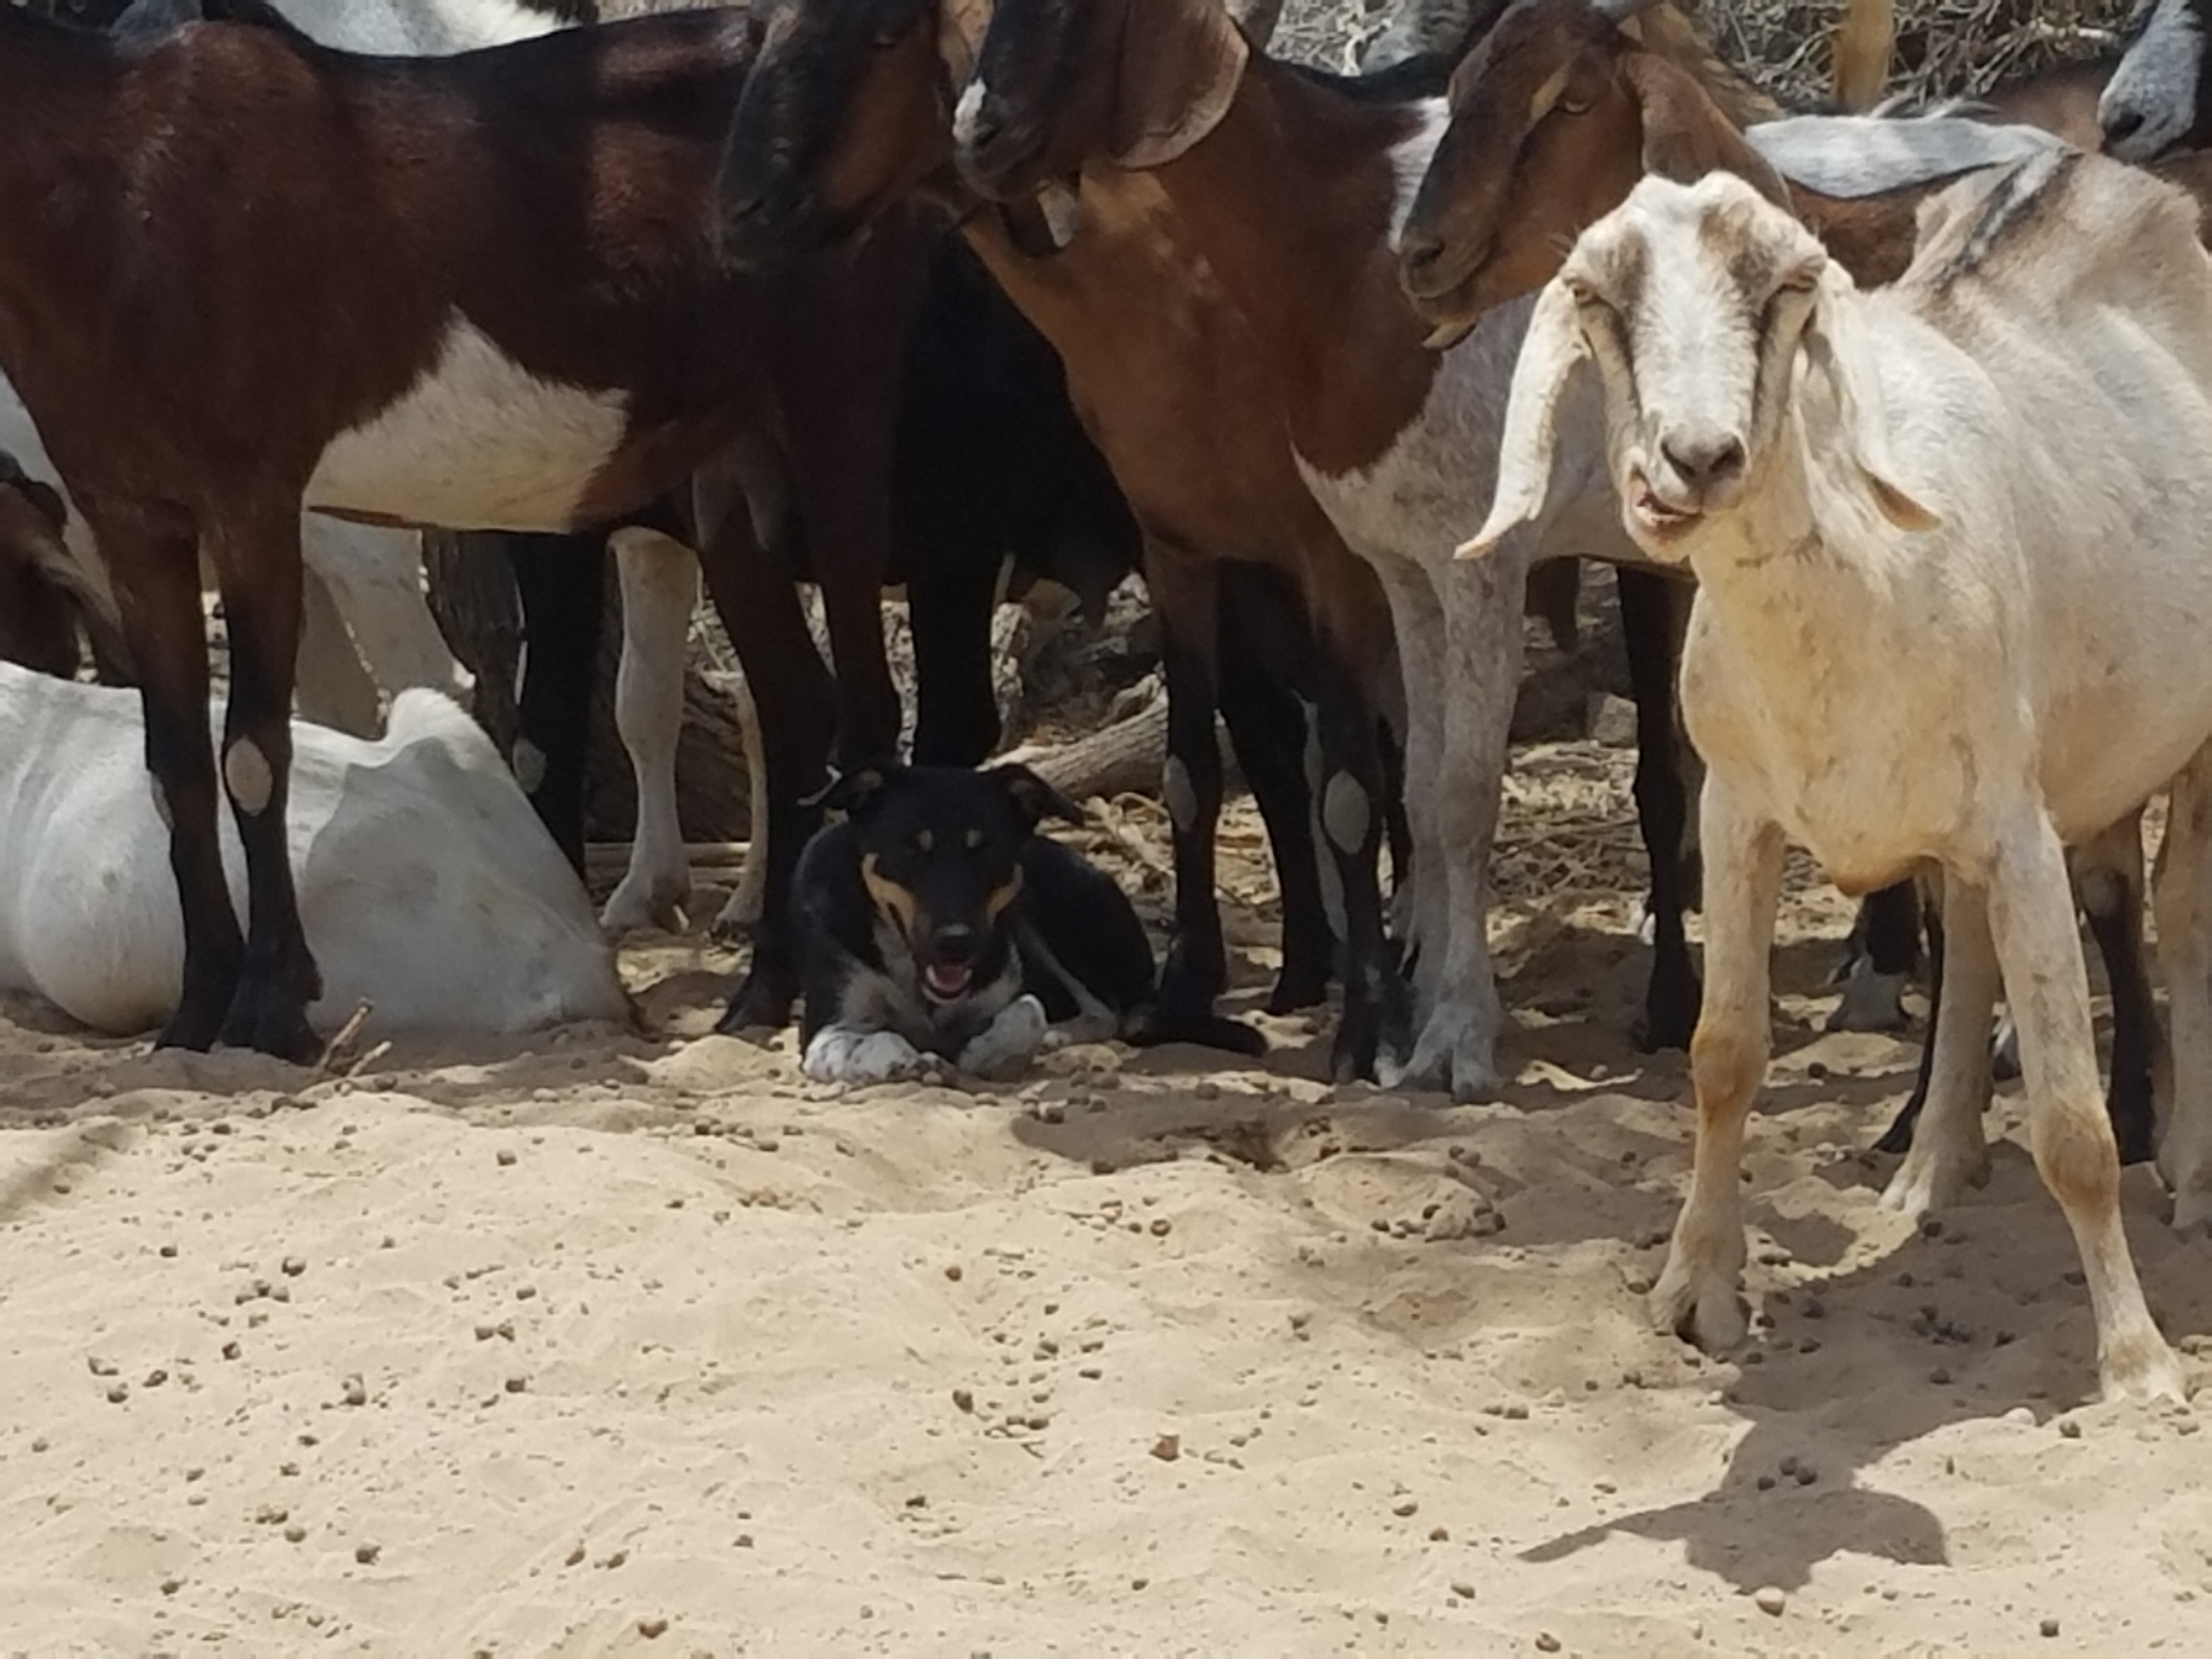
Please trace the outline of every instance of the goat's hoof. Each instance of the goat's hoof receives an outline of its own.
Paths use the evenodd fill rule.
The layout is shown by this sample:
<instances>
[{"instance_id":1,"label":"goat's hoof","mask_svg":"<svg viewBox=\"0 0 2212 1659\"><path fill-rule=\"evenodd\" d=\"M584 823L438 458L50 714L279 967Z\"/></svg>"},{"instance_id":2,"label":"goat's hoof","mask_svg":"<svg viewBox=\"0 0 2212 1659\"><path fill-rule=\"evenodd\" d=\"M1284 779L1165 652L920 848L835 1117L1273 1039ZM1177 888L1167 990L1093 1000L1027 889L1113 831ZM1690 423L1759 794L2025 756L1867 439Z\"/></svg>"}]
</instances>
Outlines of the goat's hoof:
<instances>
[{"instance_id":1,"label":"goat's hoof","mask_svg":"<svg viewBox=\"0 0 2212 1659\"><path fill-rule=\"evenodd\" d=\"M1200 1018L1208 1014L1226 988L1226 972L1222 967L1199 964L1171 945L1163 963L1157 987L1155 1006L1163 1011L1171 1011L1173 1018Z\"/></svg>"},{"instance_id":2,"label":"goat's hoof","mask_svg":"<svg viewBox=\"0 0 2212 1659\"><path fill-rule=\"evenodd\" d=\"M1985 1184L1990 1174L1986 1148L1953 1149L1946 1152L1925 1148L1916 1142L1880 1198L1881 1207L1916 1219L1935 1213L1960 1202L1969 1188Z\"/></svg>"},{"instance_id":3,"label":"goat's hoof","mask_svg":"<svg viewBox=\"0 0 2212 1659\"><path fill-rule=\"evenodd\" d=\"M1874 969L1869 958L1857 957L1845 980L1840 1001L1824 1023L1825 1030L1894 1033L1906 1030L1911 1024L1902 1001L1906 976L1903 974L1883 973Z\"/></svg>"},{"instance_id":4,"label":"goat's hoof","mask_svg":"<svg viewBox=\"0 0 2212 1659\"><path fill-rule=\"evenodd\" d=\"M1645 1012L1636 1019L1631 1029L1632 1042L1638 1052L1647 1054L1687 1049L1695 1029L1700 1004L1698 992L1693 984L1686 1006L1671 995L1648 1001Z\"/></svg>"},{"instance_id":5,"label":"goat's hoof","mask_svg":"<svg viewBox=\"0 0 2212 1659\"><path fill-rule=\"evenodd\" d=\"M2121 1341L2100 1358L2100 1372L2101 1395L2106 1401L2184 1402L2190 1397L2186 1378L2179 1360L2157 1331L2151 1328L2138 1336Z\"/></svg>"},{"instance_id":6,"label":"goat's hoof","mask_svg":"<svg viewBox=\"0 0 2212 1659\"><path fill-rule=\"evenodd\" d=\"M1326 1004L1330 977L1325 969L1317 973L1303 966L1294 966L1286 961L1265 1005L1265 1011L1271 1015L1283 1015Z\"/></svg>"},{"instance_id":7,"label":"goat's hoof","mask_svg":"<svg viewBox=\"0 0 2212 1659\"><path fill-rule=\"evenodd\" d=\"M242 985L223 1025L221 1040L226 1047L246 1048L297 1064L312 1064L321 1055L323 1045L306 1020L302 1004L272 988Z\"/></svg>"},{"instance_id":8,"label":"goat's hoof","mask_svg":"<svg viewBox=\"0 0 2212 1659\"><path fill-rule=\"evenodd\" d=\"M1871 1151L1885 1155L1903 1156L1910 1152L1923 1103L1916 1099L1908 1102L1899 1111L1883 1134L1872 1146Z\"/></svg>"},{"instance_id":9,"label":"goat's hoof","mask_svg":"<svg viewBox=\"0 0 2212 1659\"><path fill-rule=\"evenodd\" d=\"M1647 1304L1655 1329L1674 1334L1712 1355L1724 1353L1742 1343L1747 1330L1747 1315L1737 1290L1735 1274L1701 1265L1692 1266L1674 1253Z\"/></svg>"},{"instance_id":10,"label":"goat's hoof","mask_svg":"<svg viewBox=\"0 0 2212 1659\"><path fill-rule=\"evenodd\" d=\"M1346 1007L1331 1048L1331 1074L1333 1081L1340 1084L1375 1080L1380 1048L1379 1023L1370 1012L1364 1013Z\"/></svg>"},{"instance_id":11,"label":"goat's hoof","mask_svg":"<svg viewBox=\"0 0 2212 1659\"><path fill-rule=\"evenodd\" d=\"M2175 1231L2186 1235L2212 1231L2212 1190L2200 1186L2193 1190L2176 1190L2172 1225Z\"/></svg>"},{"instance_id":12,"label":"goat's hoof","mask_svg":"<svg viewBox=\"0 0 2212 1659\"><path fill-rule=\"evenodd\" d=\"M744 910L733 905L719 913L711 923L708 931L710 938L718 942L728 945L742 945L750 941L759 918L757 908Z\"/></svg>"},{"instance_id":13,"label":"goat's hoof","mask_svg":"<svg viewBox=\"0 0 2212 1659\"><path fill-rule=\"evenodd\" d=\"M672 933L684 932L684 909L690 897L688 881L679 885L665 883L633 883L627 878L617 888L600 913L600 928L609 938L618 939L631 933L653 929Z\"/></svg>"}]
</instances>

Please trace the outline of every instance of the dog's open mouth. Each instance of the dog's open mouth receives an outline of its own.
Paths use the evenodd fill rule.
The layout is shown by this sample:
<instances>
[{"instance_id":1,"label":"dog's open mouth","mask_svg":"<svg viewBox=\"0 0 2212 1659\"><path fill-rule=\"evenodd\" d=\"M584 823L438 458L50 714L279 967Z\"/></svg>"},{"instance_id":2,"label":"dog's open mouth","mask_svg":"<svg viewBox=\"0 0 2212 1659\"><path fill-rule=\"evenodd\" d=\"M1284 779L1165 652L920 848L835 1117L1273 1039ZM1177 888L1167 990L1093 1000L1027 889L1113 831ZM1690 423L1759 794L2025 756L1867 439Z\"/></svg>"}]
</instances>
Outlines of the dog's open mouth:
<instances>
[{"instance_id":1,"label":"dog's open mouth","mask_svg":"<svg viewBox=\"0 0 2212 1659\"><path fill-rule=\"evenodd\" d=\"M925 968L923 975L925 988L931 997L939 1001L952 1001L965 994L972 983L973 971L969 966L939 962L930 963Z\"/></svg>"}]
</instances>

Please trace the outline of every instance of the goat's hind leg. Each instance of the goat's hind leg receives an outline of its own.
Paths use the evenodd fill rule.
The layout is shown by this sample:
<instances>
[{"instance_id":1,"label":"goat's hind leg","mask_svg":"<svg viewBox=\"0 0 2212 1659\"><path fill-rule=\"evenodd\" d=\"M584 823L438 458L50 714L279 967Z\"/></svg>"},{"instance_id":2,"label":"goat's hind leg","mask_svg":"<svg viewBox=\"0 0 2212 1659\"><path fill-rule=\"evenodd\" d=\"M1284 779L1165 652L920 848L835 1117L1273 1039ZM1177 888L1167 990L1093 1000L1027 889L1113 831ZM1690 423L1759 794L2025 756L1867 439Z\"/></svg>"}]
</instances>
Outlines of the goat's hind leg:
<instances>
[{"instance_id":1,"label":"goat's hind leg","mask_svg":"<svg viewBox=\"0 0 2212 1659\"><path fill-rule=\"evenodd\" d=\"M2145 884L2140 811L2076 850L2072 861L2076 890L2105 965L2112 1007L2112 1038L2106 1103L2122 1165L2150 1161L2154 1156L2156 1135L2154 1077L2160 1036L2142 927Z\"/></svg>"},{"instance_id":2,"label":"goat's hind leg","mask_svg":"<svg viewBox=\"0 0 2212 1659\"><path fill-rule=\"evenodd\" d=\"M612 937L653 926L675 932L690 897L691 874L678 814L676 773L690 624L701 588L698 561L691 550L658 530L627 526L612 537L623 600L623 641L616 695L617 725L634 769L637 803L635 831L628 870L601 912L601 927Z\"/></svg>"},{"instance_id":3,"label":"goat's hind leg","mask_svg":"<svg viewBox=\"0 0 2212 1659\"><path fill-rule=\"evenodd\" d=\"M2157 860L2154 888L2160 967L2168 991L2173 1064L2172 1107L2156 1160L2174 1198L2173 1226L2186 1231L2212 1224L2212 750L2201 750L2171 788L2166 828Z\"/></svg>"},{"instance_id":4,"label":"goat's hind leg","mask_svg":"<svg viewBox=\"0 0 2212 1659\"><path fill-rule=\"evenodd\" d=\"M1907 1153L1881 1197L1883 1206L1916 1218L1948 1206L1988 1178L1988 1158L1982 1120L1990 1096L1990 1018L1999 988L1997 959L1990 936L1986 892L1946 872L1943 902L1941 973L1926 1048L1924 1106L1905 1129Z\"/></svg>"},{"instance_id":5,"label":"goat's hind leg","mask_svg":"<svg viewBox=\"0 0 2212 1659\"><path fill-rule=\"evenodd\" d=\"M304 1012L321 994L320 976L304 936L290 864L287 818L291 753L290 710L301 613L301 565L297 496L257 504L210 526L205 543L222 587L230 643L231 683L227 700L221 771L245 854L250 901L245 962L222 1033L222 1041L304 1063L320 1050Z\"/></svg>"},{"instance_id":6,"label":"goat's hind leg","mask_svg":"<svg viewBox=\"0 0 2212 1659\"><path fill-rule=\"evenodd\" d=\"M1674 615L1688 586L1649 571L1624 567L1616 573L1622 624L1637 710L1638 757L1632 791L1651 869L1649 900L1653 951L1643 1013L1632 1039L1644 1053L1686 1047L1698 1018L1700 994L1698 973L1689 951L1683 919L1689 900L1684 856L1690 801L1675 734L1680 638Z\"/></svg>"},{"instance_id":7,"label":"goat's hind leg","mask_svg":"<svg viewBox=\"0 0 2212 1659\"><path fill-rule=\"evenodd\" d=\"M2149 1316L2129 1249L2118 1200L2119 1169L2111 1128L2100 1094L2085 967L2063 848L2039 805L2021 811L2000 836L1990 884L1990 917L2008 1001L2019 1023L2035 1161L2045 1184L2066 1215L2083 1263L2097 1328L2100 1376L2106 1397L2185 1397L2180 1366ZM2203 872L2199 859L2191 902L2203 913Z\"/></svg>"},{"instance_id":8,"label":"goat's hind leg","mask_svg":"<svg viewBox=\"0 0 2212 1659\"><path fill-rule=\"evenodd\" d=\"M157 1039L157 1046L206 1050L215 1044L238 987L245 946L224 872L217 830L216 768L209 736L208 643L203 616L197 538L189 523L151 523L146 515L81 497L89 523L107 559L118 593L124 635L139 684L147 770L156 809L168 830L170 863L179 894L185 936L180 1001Z\"/></svg>"},{"instance_id":9,"label":"goat's hind leg","mask_svg":"<svg viewBox=\"0 0 2212 1659\"><path fill-rule=\"evenodd\" d=\"M1702 794L1701 836L1706 870L1706 983L1689 1058L1698 1113L1692 1188L1675 1226L1666 1266L1650 1297L1654 1322L1716 1352L1742 1340L1747 1323L1738 1291L1746 1255L1740 1176L1745 1121L1765 1074L1771 1046L1771 957L1784 851L1783 835L1723 781L1709 774Z\"/></svg>"}]
</instances>

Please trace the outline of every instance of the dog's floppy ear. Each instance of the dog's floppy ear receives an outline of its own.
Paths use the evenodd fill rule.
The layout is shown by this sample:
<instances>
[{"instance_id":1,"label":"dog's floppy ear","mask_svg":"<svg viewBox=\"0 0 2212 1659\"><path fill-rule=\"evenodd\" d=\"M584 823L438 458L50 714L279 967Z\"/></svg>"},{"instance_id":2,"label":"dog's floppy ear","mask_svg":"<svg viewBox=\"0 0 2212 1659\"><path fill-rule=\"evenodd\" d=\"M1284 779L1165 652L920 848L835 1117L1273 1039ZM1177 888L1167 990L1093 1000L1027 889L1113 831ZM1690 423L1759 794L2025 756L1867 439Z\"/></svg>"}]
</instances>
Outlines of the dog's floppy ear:
<instances>
[{"instance_id":1,"label":"dog's floppy ear","mask_svg":"<svg viewBox=\"0 0 2212 1659\"><path fill-rule=\"evenodd\" d=\"M1025 764L1010 763L991 769L985 775L1001 784L1030 829L1035 829L1047 817L1055 817L1072 823L1084 823L1083 811L1066 796Z\"/></svg>"},{"instance_id":2,"label":"dog's floppy ear","mask_svg":"<svg viewBox=\"0 0 2212 1659\"><path fill-rule=\"evenodd\" d=\"M878 797L904 768L896 762L871 763L863 764L834 776L827 785L800 804L810 808L817 806L851 816L859 813Z\"/></svg>"}]
</instances>

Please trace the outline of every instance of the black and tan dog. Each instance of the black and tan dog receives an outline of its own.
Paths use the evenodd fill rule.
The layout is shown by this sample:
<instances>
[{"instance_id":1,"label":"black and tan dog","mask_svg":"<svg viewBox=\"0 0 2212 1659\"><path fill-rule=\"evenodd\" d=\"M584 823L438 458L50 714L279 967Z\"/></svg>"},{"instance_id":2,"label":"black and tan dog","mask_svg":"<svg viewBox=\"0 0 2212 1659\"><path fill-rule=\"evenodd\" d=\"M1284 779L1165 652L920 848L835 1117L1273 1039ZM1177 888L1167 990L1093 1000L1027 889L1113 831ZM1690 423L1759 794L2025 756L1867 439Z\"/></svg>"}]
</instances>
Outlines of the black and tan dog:
<instances>
[{"instance_id":1,"label":"black and tan dog","mask_svg":"<svg viewBox=\"0 0 2212 1659\"><path fill-rule=\"evenodd\" d=\"M1194 1041L1255 1054L1264 1046L1255 1032L1227 1019L1208 1019L1201 1029L1165 1030L1152 1014L1157 972L1149 942L1130 901L1110 878L1071 849L1037 832L1047 816L1080 823L1080 811L1029 768L1010 764L981 770L882 764L862 767L840 778L820 799L844 817L812 837L799 860L793 902L805 1003L801 1030L805 1074L819 1081L877 1082L920 1073L937 1057L978 1076L1004 1073L1054 1041Z\"/></svg>"}]
</instances>

